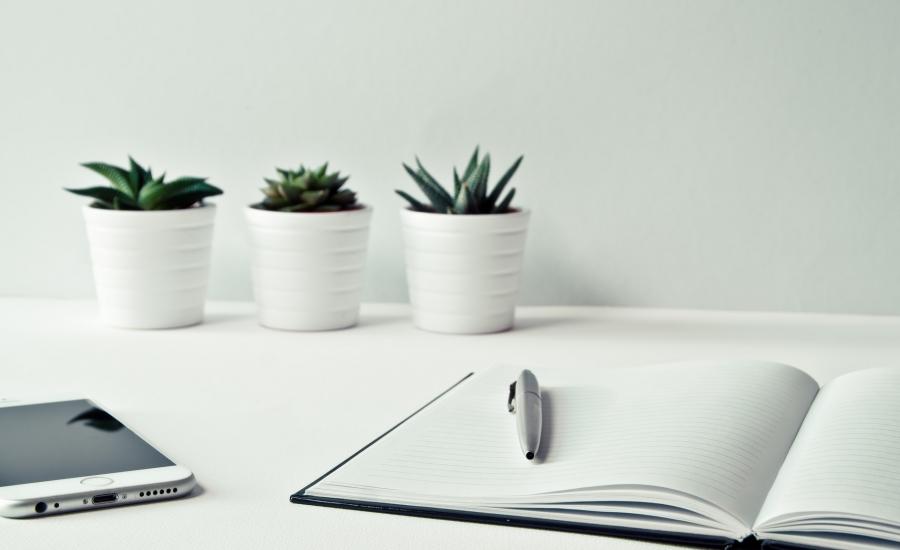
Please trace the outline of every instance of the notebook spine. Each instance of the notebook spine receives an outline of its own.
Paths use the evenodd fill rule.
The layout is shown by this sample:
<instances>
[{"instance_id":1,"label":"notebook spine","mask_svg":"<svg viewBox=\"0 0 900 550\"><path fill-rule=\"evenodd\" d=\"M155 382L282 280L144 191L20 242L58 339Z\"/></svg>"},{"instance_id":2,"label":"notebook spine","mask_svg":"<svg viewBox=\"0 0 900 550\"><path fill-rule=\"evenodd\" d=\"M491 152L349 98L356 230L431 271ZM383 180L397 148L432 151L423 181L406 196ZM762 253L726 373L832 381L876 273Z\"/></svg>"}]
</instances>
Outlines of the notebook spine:
<instances>
[{"instance_id":1,"label":"notebook spine","mask_svg":"<svg viewBox=\"0 0 900 550\"><path fill-rule=\"evenodd\" d=\"M751 534L751 535L739 541L735 541L728 544L724 547L724 550L759 550L764 547L763 542L759 540L756 536Z\"/></svg>"}]
</instances>

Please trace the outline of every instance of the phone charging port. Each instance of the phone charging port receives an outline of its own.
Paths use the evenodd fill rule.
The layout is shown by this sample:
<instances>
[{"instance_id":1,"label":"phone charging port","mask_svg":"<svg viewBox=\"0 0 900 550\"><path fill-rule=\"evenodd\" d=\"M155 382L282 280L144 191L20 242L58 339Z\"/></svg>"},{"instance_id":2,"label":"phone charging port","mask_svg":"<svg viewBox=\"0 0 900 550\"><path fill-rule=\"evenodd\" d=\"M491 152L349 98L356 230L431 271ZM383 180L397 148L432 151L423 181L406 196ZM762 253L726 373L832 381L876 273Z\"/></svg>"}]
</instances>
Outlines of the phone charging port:
<instances>
[{"instance_id":1,"label":"phone charging port","mask_svg":"<svg viewBox=\"0 0 900 550\"><path fill-rule=\"evenodd\" d=\"M114 502L116 501L118 497L117 493L107 493L105 494L95 495L92 499L92 504L98 504Z\"/></svg>"}]
</instances>

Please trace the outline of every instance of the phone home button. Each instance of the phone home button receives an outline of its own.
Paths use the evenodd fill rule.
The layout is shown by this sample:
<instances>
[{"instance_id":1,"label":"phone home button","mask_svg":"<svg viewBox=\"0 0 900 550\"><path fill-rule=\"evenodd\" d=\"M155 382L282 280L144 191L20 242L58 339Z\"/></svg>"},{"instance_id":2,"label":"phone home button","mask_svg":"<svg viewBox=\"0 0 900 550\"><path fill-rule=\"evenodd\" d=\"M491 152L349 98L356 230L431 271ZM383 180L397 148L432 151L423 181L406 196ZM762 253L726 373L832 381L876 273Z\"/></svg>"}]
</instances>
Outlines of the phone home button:
<instances>
[{"instance_id":1,"label":"phone home button","mask_svg":"<svg viewBox=\"0 0 900 550\"><path fill-rule=\"evenodd\" d=\"M106 486L114 482L111 478L98 476L89 477L82 479L80 483L84 485L95 487L99 487Z\"/></svg>"}]
</instances>

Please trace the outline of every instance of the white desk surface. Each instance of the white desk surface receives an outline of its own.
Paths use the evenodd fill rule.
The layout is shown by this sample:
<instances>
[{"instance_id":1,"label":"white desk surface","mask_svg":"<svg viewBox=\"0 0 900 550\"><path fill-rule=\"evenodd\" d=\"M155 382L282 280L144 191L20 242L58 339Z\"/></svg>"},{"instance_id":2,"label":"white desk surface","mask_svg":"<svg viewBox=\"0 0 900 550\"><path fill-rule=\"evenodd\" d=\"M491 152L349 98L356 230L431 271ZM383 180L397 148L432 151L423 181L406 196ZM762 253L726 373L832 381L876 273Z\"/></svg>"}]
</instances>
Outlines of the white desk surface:
<instances>
[{"instance_id":1,"label":"white desk surface","mask_svg":"<svg viewBox=\"0 0 900 550\"><path fill-rule=\"evenodd\" d=\"M314 507L288 503L289 494L306 485L465 374L500 361L544 368L567 364L606 367L679 360L752 358L778 360L802 368L823 383L840 373L859 368L900 364L900 317L879 317L563 307L520 308L516 330L487 336L449 336L422 332L411 326L408 305L364 305L360 325L349 330L321 333L292 333L264 329L256 324L251 303L210 303L204 325L160 332L107 329L98 322L94 302L0 298L0 392L5 396L78 392L98 400L169 455L194 471L203 489L186 499L30 520L0 519L0 547L7 549L48 548L136 549L307 548L536 548L662 548L657 545L626 540Z\"/></svg>"}]
</instances>

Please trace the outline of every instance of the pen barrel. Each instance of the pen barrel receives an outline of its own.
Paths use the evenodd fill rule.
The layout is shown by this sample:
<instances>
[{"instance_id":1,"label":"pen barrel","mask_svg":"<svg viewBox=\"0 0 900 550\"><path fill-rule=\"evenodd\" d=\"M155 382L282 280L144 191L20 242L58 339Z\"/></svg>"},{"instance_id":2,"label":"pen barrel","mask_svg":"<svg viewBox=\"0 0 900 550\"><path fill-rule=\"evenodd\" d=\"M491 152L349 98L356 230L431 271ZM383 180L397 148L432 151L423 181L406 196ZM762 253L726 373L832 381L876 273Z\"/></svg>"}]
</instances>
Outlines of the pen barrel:
<instances>
[{"instance_id":1,"label":"pen barrel","mask_svg":"<svg viewBox=\"0 0 900 550\"><path fill-rule=\"evenodd\" d=\"M540 444L542 428L542 405L541 398L533 392L526 392L517 399L516 417L520 443L523 453L528 457L530 453L532 457L537 455Z\"/></svg>"}]
</instances>

